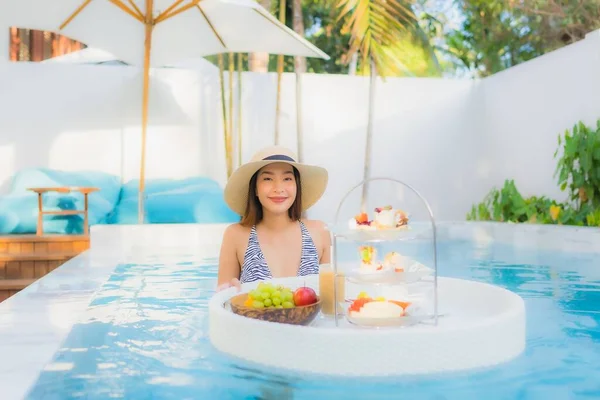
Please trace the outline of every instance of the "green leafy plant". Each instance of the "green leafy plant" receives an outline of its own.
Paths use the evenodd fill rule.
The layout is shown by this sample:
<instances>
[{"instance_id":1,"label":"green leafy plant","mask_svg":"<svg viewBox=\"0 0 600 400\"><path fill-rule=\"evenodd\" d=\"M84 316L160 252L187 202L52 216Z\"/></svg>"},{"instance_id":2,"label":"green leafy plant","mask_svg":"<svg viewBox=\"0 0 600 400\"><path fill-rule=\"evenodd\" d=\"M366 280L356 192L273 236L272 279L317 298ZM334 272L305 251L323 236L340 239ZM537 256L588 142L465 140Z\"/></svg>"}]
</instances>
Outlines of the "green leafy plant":
<instances>
[{"instance_id":1,"label":"green leafy plant","mask_svg":"<svg viewBox=\"0 0 600 400\"><path fill-rule=\"evenodd\" d=\"M558 161L554 177L558 176L558 182L562 191L568 190L570 200L580 207L588 203L595 207L600 207L600 121L598 119L595 130L580 122L573 126L572 131L565 131L564 135L558 135L558 141L559 147L553 156L557 157L562 146L562 154Z\"/></svg>"},{"instance_id":2,"label":"green leafy plant","mask_svg":"<svg viewBox=\"0 0 600 400\"><path fill-rule=\"evenodd\" d=\"M534 197L524 198L517 189L513 180L506 180L503 187L500 189L493 188L486 196L483 202L473 206L470 213L466 216L468 220L478 220L522 223L526 222L535 223L554 223L551 213L552 207L561 207L554 201L545 197Z\"/></svg>"},{"instance_id":3,"label":"green leafy plant","mask_svg":"<svg viewBox=\"0 0 600 400\"><path fill-rule=\"evenodd\" d=\"M586 222L588 226L591 226L600 227L600 208L595 210L594 210L587 214L586 217Z\"/></svg>"},{"instance_id":4,"label":"green leafy plant","mask_svg":"<svg viewBox=\"0 0 600 400\"><path fill-rule=\"evenodd\" d=\"M466 216L467 220L510 222L517 223L557 224L600 227L600 121L599 119L594 130L581 122L577 123L571 131L567 130L564 134L558 137L558 147L554 155L555 158L559 157L555 172L561 191L568 191L568 202L560 203L543 196L524 198L518 190L513 180L506 180L502 189L494 188L489 192L481 203L476 204Z\"/></svg>"}]
</instances>

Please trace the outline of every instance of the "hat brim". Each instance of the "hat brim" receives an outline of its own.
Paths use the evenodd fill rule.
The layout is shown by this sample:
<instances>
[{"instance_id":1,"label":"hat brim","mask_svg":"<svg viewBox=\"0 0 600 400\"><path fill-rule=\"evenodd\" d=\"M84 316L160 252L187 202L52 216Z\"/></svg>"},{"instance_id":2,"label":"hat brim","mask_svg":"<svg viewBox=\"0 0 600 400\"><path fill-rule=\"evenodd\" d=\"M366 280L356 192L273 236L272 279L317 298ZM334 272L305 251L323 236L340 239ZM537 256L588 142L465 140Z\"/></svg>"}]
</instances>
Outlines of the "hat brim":
<instances>
[{"instance_id":1,"label":"hat brim","mask_svg":"<svg viewBox=\"0 0 600 400\"><path fill-rule=\"evenodd\" d=\"M321 167L288 161L276 160L263 160L248 163L241 166L232 174L227 183L224 190L224 199L228 206L236 213L243 217L246 210L250 180L255 173L266 165L282 162L294 166L298 171L300 175L302 198L302 211L306 210L315 204L322 196L326 189L328 181L328 173L326 169Z\"/></svg>"}]
</instances>

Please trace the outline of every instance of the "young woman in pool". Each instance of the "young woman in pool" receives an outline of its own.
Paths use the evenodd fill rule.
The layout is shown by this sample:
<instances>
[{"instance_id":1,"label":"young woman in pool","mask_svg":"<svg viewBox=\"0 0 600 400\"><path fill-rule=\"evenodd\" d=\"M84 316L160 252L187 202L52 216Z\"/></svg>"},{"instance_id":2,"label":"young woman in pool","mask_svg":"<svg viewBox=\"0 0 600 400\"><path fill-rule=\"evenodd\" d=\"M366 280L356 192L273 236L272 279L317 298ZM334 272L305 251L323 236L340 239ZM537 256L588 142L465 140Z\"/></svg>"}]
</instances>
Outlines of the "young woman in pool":
<instances>
[{"instance_id":1,"label":"young woman in pool","mask_svg":"<svg viewBox=\"0 0 600 400\"><path fill-rule=\"evenodd\" d=\"M222 242L219 261L218 282L218 290L233 286L239 287L241 283L274 278L319 274L319 264L330 262L330 236L325 224L319 221L301 219L301 214L318 201L325 191L328 180L328 173L324 168L298 163L295 156L290 150L277 146L263 149L255 154L250 162L239 167L231 176L224 190L225 201L233 211L241 215L241 221L228 227L225 231Z\"/></svg>"}]
</instances>

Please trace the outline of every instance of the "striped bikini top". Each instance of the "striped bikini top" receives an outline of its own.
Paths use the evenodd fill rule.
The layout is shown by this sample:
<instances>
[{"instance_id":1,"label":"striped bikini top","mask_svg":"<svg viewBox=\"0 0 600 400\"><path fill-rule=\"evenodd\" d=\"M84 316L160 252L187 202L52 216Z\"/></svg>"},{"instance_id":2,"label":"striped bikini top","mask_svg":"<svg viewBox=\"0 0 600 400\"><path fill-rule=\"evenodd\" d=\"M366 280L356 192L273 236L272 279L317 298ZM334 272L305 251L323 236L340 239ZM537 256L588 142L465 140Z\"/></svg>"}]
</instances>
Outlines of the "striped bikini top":
<instances>
[{"instance_id":1,"label":"striped bikini top","mask_svg":"<svg viewBox=\"0 0 600 400\"><path fill-rule=\"evenodd\" d=\"M251 228L247 249L244 255L244 260L241 270L240 283L271 279L272 275L260 247L255 226ZM301 229L302 243L301 259L298 271L297 276L304 276L319 273L319 258L317 249L307 229L303 223L299 220Z\"/></svg>"}]
</instances>

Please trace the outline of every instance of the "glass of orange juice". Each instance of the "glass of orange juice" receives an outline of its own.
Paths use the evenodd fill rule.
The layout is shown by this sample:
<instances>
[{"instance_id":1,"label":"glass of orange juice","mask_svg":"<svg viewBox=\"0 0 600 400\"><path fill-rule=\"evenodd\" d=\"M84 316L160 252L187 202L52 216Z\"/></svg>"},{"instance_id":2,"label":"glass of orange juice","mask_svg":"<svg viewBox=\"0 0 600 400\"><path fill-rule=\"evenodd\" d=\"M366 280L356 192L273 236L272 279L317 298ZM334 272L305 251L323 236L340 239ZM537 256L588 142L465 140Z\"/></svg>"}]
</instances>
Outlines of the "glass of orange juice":
<instances>
[{"instance_id":1,"label":"glass of orange juice","mask_svg":"<svg viewBox=\"0 0 600 400\"><path fill-rule=\"evenodd\" d=\"M333 316L335 308L334 301L334 272L331 264L321 264L319 267L319 291L321 302L321 311L323 315L329 316ZM345 280L343 275L338 271L336 292L336 296L338 303L338 307L339 307L343 306L345 299ZM338 315L344 313L342 309L338 308Z\"/></svg>"}]
</instances>

